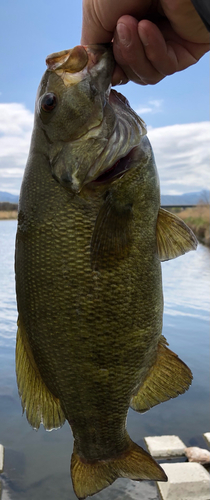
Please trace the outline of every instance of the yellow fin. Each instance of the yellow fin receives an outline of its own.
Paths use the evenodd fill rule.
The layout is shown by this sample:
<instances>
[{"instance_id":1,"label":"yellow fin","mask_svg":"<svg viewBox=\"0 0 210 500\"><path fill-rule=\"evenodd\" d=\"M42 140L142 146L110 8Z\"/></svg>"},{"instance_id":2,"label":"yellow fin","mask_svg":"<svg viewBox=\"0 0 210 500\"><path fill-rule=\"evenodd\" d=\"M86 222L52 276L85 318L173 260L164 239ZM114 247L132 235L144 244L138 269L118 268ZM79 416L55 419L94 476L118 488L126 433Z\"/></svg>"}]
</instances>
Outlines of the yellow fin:
<instances>
[{"instance_id":1,"label":"yellow fin","mask_svg":"<svg viewBox=\"0 0 210 500\"><path fill-rule=\"evenodd\" d=\"M41 422L47 430L60 427L65 421L65 417L61 407L60 402L48 389L42 380L38 369L35 363L32 352L28 343L24 329L18 321L18 328L16 346L16 367L17 383L22 405L23 413L26 409L26 416L28 421L34 429L39 429Z\"/></svg>"},{"instance_id":2,"label":"yellow fin","mask_svg":"<svg viewBox=\"0 0 210 500\"><path fill-rule=\"evenodd\" d=\"M190 228L179 218L175 215L161 208L160 207L157 222L157 230L156 228L157 242L158 256L161 261L164 261L172 259L184 254L191 250L195 250L197 247L197 240L194 234Z\"/></svg>"},{"instance_id":3,"label":"yellow fin","mask_svg":"<svg viewBox=\"0 0 210 500\"><path fill-rule=\"evenodd\" d=\"M76 496L81 500L96 493L97 493L111 484L118 478L129 478L135 480L140 480L144 479L149 480L167 481L167 477L162 469L148 453L136 444L129 438L129 445L127 450L121 455L112 459L89 462L82 460L75 450L73 451L71 463L71 472L73 485Z\"/></svg>"},{"instance_id":4,"label":"yellow fin","mask_svg":"<svg viewBox=\"0 0 210 500\"><path fill-rule=\"evenodd\" d=\"M191 371L184 362L181 361L176 354L167 348L164 344L168 345L163 335L158 345L158 349L156 361L138 392L137 395L133 396L130 403L131 408L139 412L143 412L160 403L176 397L180 394L182 394L190 387L193 378Z\"/></svg>"},{"instance_id":5,"label":"yellow fin","mask_svg":"<svg viewBox=\"0 0 210 500\"><path fill-rule=\"evenodd\" d=\"M99 212L96 220L91 242L91 262L93 270L115 266L119 260L124 258L129 254L131 243L131 234L132 208L132 204L121 204L111 198L113 197L109 194L106 199Z\"/></svg>"}]
</instances>

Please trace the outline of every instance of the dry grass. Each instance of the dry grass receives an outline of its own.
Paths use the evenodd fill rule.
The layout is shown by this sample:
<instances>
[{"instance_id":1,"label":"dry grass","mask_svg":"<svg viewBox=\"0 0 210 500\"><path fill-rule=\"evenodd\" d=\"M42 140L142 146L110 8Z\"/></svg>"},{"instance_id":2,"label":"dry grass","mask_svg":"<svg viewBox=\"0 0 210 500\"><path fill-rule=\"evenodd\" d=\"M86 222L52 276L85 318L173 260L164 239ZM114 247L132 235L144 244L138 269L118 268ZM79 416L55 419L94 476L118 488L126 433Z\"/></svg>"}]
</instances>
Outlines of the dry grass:
<instances>
[{"instance_id":1,"label":"dry grass","mask_svg":"<svg viewBox=\"0 0 210 500\"><path fill-rule=\"evenodd\" d=\"M16 210L8 211L2 211L4 210L0 211L0 220L4 220L17 219L17 212Z\"/></svg>"},{"instance_id":2,"label":"dry grass","mask_svg":"<svg viewBox=\"0 0 210 500\"><path fill-rule=\"evenodd\" d=\"M199 205L199 203L196 207L188 208L182 211L177 214L193 231L200 242L210 246L210 205Z\"/></svg>"}]
</instances>

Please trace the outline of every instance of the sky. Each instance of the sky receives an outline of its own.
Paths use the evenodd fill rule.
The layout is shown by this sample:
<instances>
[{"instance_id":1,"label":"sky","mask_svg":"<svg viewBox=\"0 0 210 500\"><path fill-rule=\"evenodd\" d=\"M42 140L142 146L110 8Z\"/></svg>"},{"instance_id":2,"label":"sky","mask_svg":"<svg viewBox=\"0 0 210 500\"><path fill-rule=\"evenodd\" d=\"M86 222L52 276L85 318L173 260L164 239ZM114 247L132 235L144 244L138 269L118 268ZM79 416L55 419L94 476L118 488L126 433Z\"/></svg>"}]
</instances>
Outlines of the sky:
<instances>
[{"instance_id":1,"label":"sky","mask_svg":"<svg viewBox=\"0 0 210 500\"><path fill-rule=\"evenodd\" d=\"M18 195L28 154L33 123L33 114L35 98L39 82L45 70L45 59L48 54L73 47L80 43L82 16L82 0L43 0L1 0L0 7L0 191L6 191ZM132 83L115 88L127 97L131 105L147 124L149 138L153 148L158 169L162 194L179 194L207 189L210 185L210 136L209 113L209 55L207 54L195 65L184 71L166 78L156 85L142 86Z\"/></svg>"}]
</instances>

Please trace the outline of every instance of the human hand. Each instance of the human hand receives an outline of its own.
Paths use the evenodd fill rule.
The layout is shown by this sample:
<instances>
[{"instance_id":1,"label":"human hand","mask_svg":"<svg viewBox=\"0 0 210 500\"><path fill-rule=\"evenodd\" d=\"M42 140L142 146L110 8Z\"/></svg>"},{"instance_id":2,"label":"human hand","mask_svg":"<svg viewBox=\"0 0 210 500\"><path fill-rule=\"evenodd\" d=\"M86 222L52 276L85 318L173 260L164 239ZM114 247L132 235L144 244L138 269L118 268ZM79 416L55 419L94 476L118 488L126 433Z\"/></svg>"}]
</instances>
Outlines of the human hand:
<instances>
[{"instance_id":1,"label":"human hand","mask_svg":"<svg viewBox=\"0 0 210 500\"><path fill-rule=\"evenodd\" d=\"M113 39L113 48L115 59L117 64L112 79L112 84L125 83L130 80L143 85L157 83L166 76L182 70L195 63L209 50L209 34L201 19L190 0L120 0L83 0L83 20L82 43L107 43Z\"/></svg>"}]
</instances>

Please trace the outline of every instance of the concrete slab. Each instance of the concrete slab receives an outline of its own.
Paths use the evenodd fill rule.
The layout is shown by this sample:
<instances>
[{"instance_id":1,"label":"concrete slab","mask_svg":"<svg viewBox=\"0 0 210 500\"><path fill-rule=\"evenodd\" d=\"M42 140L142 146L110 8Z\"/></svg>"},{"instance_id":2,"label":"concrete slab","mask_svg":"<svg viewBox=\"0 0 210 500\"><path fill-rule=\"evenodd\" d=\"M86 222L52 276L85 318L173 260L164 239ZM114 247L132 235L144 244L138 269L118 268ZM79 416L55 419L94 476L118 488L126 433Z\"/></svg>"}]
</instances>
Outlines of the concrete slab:
<instances>
[{"instance_id":1,"label":"concrete slab","mask_svg":"<svg viewBox=\"0 0 210 500\"><path fill-rule=\"evenodd\" d=\"M3 445L0 444L0 473L3 472L4 456L4 449Z\"/></svg>"},{"instance_id":2,"label":"concrete slab","mask_svg":"<svg viewBox=\"0 0 210 500\"><path fill-rule=\"evenodd\" d=\"M163 483L159 482L157 483L161 496L163 500L210 500L210 477L208 473L202 465L195 463L185 463L181 462L183 463L161 464L161 465L168 477L168 483Z\"/></svg>"},{"instance_id":3,"label":"concrete slab","mask_svg":"<svg viewBox=\"0 0 210 500\"><path fill-rule=\"evenodd\" d=\"M210 446L210 432L206 432L208 433L204 433L203 435L206 440Z\"/></svg>"},{"instance_id":4,"label":"concrete slab","mask_svg":"<svg viewBox=\"0 0 210 500\"><path fill-rule=\"evenodd\" d=\"M184 456L184 452L186 448L186 446L181 440L178 436L172 435L164 435L166 436L161 436L145 437L144 439L148 449L151 455L155 458L166 458L171 457Z\"/></svg>"}]
</instances>

